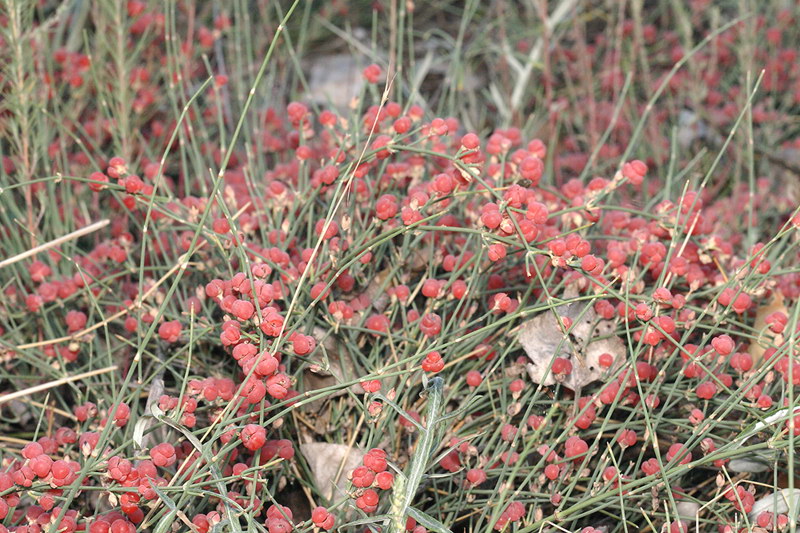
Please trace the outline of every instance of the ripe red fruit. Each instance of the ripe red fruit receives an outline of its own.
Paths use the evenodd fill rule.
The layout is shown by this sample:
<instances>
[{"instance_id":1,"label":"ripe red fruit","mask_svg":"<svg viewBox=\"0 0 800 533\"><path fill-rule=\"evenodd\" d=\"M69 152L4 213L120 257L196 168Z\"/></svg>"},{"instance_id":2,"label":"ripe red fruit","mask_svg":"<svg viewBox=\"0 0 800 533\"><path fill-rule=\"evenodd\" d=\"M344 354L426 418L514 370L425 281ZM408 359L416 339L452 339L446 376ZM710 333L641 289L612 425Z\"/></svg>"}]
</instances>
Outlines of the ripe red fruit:
<instances>
[{"instance_id":1,"label":"ripe red fruit","mask_svg":"<svg viewBox=\"0 0 800 533\"><path fill-rule=\"evenodd\" d=\"M48 455L42 454L29 460L29 466L36 476L43 478L47 477L50 471L53 461Z\"/></svg>"},{"instance_id":2,"label":"ripe red fruit","mask_svg":"<svg viewBox=\"0 0 800 533\"><path fill-rule=\"evenodd\" d=\"M533 188L539 183L544 171L544 163L539 157L529 156L522 160L519 166L519 171L522 178L530 181Z\"/></svg>"},{"instance_id":3,"label":"ripe red fruit","mask_svg":"<svg viewBox=\"0 0 800 533\"><path fill-rule=\"evenodd\" d=\"M614 356L609 353L604 353L599 356L598 361L599 365L605 368L609 368L613 365L614 361Z\"/></svg>"},{"instance_id":4,"label":"ripe red fruit","mask_svg":"<svg viewBox=\"0 0 800 533\"><path fill-rule=\"evenodd\" d=\"M266 442L266 431L264 427L254 424L248 424L242 429L240 437L244 446L251 451L257 450L263 447Z\"/></svg>"},{"instance_id":5,"label":"ripe red fruit","mask_svg":"<svg viewBox=\"0 0 800 533\"><path fill-rule=\"evenodd\" d=\"M453 473L459 470L461 463L459 455L456 450L453 450L450 452L441 459L439 463L442 468L448 471Z\"/></svg>"},{"instance_id":6,"label":"ripe red fruit","mask_svg":"<svg viewBox=\"0 0 800 533\"><path fill-rule=\"evenodd\" d=\"M598 396L598 398L603 404L607 405L611 405L617 397L619 393L620 385L618 381L613 381L605 386Z\"/></svg>"},{"instance_id":7,"label":"ripe red fruit","mask_svg":"<svg viewBox=\"0 0 800 533\"><path fill-rule=\"evenodd\" d=\"M706 381L697 386L695 390L696 395L701 399L710 400L716 395L717 391L717 385L712 381Z\"/></svg>"},{"instance_id":8,"label":"ripe red fruit","mask_svg":"<svg viewBox=\"0 0 800 533\"><path fill-rule=\"evenodd\" d=\"M434 299L441 296L443 285L444 287L445 282L441 280L431 279L427 279L422 285L421 292L425 297Z\"/></svg>"},{"instance_id":9,"label":"ripe red fruit","mask_svg":"<svg viewBox=\"0 0 800 533\"><path fill-rule=\"evenodd\" d=\"M477 370L471 370L467 372L465 377L467 384L471 387L477 387L481 384L482 380L482 376Z\"/></svg>"},{"instance_id":10,"label":"ripe red fruit","mask_svg":"<svg viewBox=\"0 0 800 533\"><path fill-rule=\"evenodd\" d=\"M72 310L67 313L65 320L69 333L74 333L84 328L87 322L87 317L85 313L76 310Z\"/></svg>"},{"instance_id":11,"label":"ripe red fruit","mask_svg":"<svg viewBox=\"0 0 800 533\"><path fill-rule=\"evenodd\" d=\"M175 448L170 443L161 443L152 448L150 452L151 458L155 465L161 467L168 467L175 463L177 459Z\"/></svg>"},{"instance_id":12,"label":"ripe red fruit","mask_svg":"<svg viewBox=\"0 0 800 533\"><path fill-rule=\"evenodd\" d=\"M375 474L372 470L365 466L359 466L353 470L351 477L352 477L352 482L355 487L361 488L365 488L371 486L375 478Z\"/></svg>"},{"instance_id":13,"label":"ripe red fruit","mask_svg":"<svg viewBox=\"0 0 800 533\"><path fill-rule=\"evenodd\" d=\"M371 489L366 489L360 498L366 506L374 506L378 504L379 500L379 495L375 490Z\"/></svg>"},{"instance_id":14,"label":"ripe red fruit","mask_svg":"<svg viewBox=\"0 0 800 533\"><path fill-rule=\"evenodd\" d=\"M295 454L293 444L288 439L280 439L278 440L273 440L267 441L264 447L264 451L262 453L262 458L269 460L276 456L282 459L287 460L293 458Z\"/></svg>"},{"instance_id":15,"label":"ripe red fruit","mask_svg":"<svg viewBox=\"0 0 800 533\"><path fill-rule=\"evenodd\" d=\"M399 208L396 196L390 194L386 194L381 196L375 204L376 216L381 220L387 220L397 215Z\"/></svg>"},{"instance_id":16,"label":"ripe red fruit","mask_svg":"<svg viewBox=\"0 0 800 533\"><path fill-rule=\"evenodd\" d=\"M481 469L473 468L468 471L466 475L467 481L473 486L477 486L483 483L487 478L485 471Z\"/></svg>"},{"instance_id":17,"label":"ripe red fruit","mask_svg":"<svg viewBox=\"0 0 800 533\"><path fill-rule=\"evenodd\" d=\"M363 464L376 473L385 471L387 469L386 452L377 448L373 448L367 452L363 459Z\"/></svg>"},{"instance_id":18,"label":"ripe red fruit","mask_svg":"<svg viewBox=\"0 0 800 533\"><path fill-rule=\"evenodd\" d=\"M656 474L659 470L659 465L657 459L651 458L646 461L642 464L641 468L645 475L652 475Z\"/></svg>"},{"instance_id":19,"label":"ripe red fruit","mask_svg":"<svg viewBox=\"0 0 800 533\"><path fill-rule=\"evenodd\" d=\"M738 352L731 355L730 362L731 366L736 370L740 372L746 372L750 370L753 366L753 359L750 353L746 352Z\"/></svg>"},{"instance_id":20,"label":"ripe red fruit","mask_svg":"<svg viewBox=\"0 0 800 533\"><path fill-rule=\"evenodd\" d=\"M64 486L70 484L77 478L77 474L73 469L68 461L62 460L56 460L51 466L52 484L58 487ZM77 463L75 463L76 467Z\"/></svg>"},{"instance_id":21,"label":"ripe red fruit","mask_svg":"<svg viewBox=\"0 0 800 533\"><path fill-rule=\"evenodd\" d=\"M90 181L88 185L90 189L95 192L99 192L106 188L109 182L109 178L103 173L98 171L92 173L89 177Z\"/></svg>"},{"instance_id":22,"label":"ripe red fruit","mask_svg":"<svg viewBox=\"0 0 800 533\"><path fill-rule=\"evenodd\" d=\"M560 471L559 465L554 464L549 464L544 468L544 473L547 478L551 480L554 480L558 478Z\"/></svg>"},{"instance_id":23,"label":"ripe red fruit","mask_svg":"<svg viewBox=\"0 0 800 533\"><path fill-rule=\"evenodd\" d=\"M127 172L127 167L125 162L123 158L119 157L112 157L108 163L107 171L107 175L111 177L116 179L126 174Z\"/></svg>"},{"instance_id":24,"label":"ripe red fruit","mask_svg":"<svg viewBox=\"0 0 800 533\"><path fill-rule=\"evenodd\" d=\"M22 451L22 455L27 459L32 459L41 455L45 453L40 443L36 442L31 442L24 447Z\"/></svg>"},{"instance_id":25,"label":"ripe red fruit","mask_svg":"<svg viewBox=\"0 0 800 533\"><path fill-rule=\"evenodd\" d=\"M667 461L672 461L675 457L682 456L678 464L685 464L690 462L692 458L691 453L686 451L685 446L681 443L676 443L671 445L666 455Z\"/></svg>"},{"instance_id":26,"label":"ripe red fruit","mask_svg":"<svg viewBox=\"0 0 800 533\"><path fill-rule=\"evenodd\" d=\"M120 403L117 407L113 417L114 423L117 427L124 427L127 423L129 419L130 415L130 407L125 403Z\"/></svg>"},{"instance_id":27,"label":"ripe red fruit","mask_svg":"<svg viewBox=\"0 0 800 533\"><path fill-rule=\"evenodd\" d=\"M313 523L318 527L322 529L329 530L333 529L335 522L335 518L326 508L319 506L314 509L311 516Z\"/></svg>"},{"instance_id":28,"label":"ripe red fruit","mask_svg":"<svg viewBox=\"0 0 800 533\"><path fill-rule=\"evenodd\" d=\"M379 380L367 380L362 382L361 381L361 386L366 393L373 393L379 391L381 387L381 384Z\"/></svg>"},{"instance_id":29,"label":"ripe red fruit","mask_svg":"<svg viewBox=\"0 0 800 533\"><path fill-rule=\"evenodd\" d=\"M376 332L389 332L389 320L386 316L379 314L374 314L369 316L365 322L365 327Z\"/></svg>"},{"instance_id":30,"label":"ripe red fruit","mask_svg":"<svg viewBox=\"0 0 800 533\"><path fill-rule=\"evenodd\" d=\"M440 316L434 313L427 313L421 318L420 325L420 330L426 337L433 337L437 335L441 332L442 322Z\"/></svg>"},{"instance_id":31,"label":"ripe red fruit","mask_svg":"<svg viewBox=\"0 0 800 533\"><path fill-rule=\"evenodd\" d=\"M534 431L539 430L544 425L545 419L542 415L530 415L526 422Z\"/></svg>"},{"instance_id":32,"label":"ripe red fruit","mask_svg":"<svg viewBox=\"0 0 800 533\"><path fill-rule=\"evenodd\" d=\"M784 312L777 311L770 314L765 318L765 322L769 327L772 332L777 334L782 333L786 326L788 322L788 318Z\"/></svg>"},{"instance_id":33,"label":"ripe red fruit","mask_svg":"<svg viewBox=\"0 0 800 533\"><path fill-rule=\"evenodd\" d=\"M711 344L715 351L719 354L724 356L730 354L733 350L735 346L735 343L731 337L725 334L714 337L711 341Z\"/></svg>"},{"instance_id":34,"label":"ripe red fruit","mask_svg":"<svg viewBox=\"0 0 800 533\"><path fill-rule=\"evenodd\" d=\"M267 391L273 398L281 400L287 397L289 389L291 385L291 381L288 376L282 373L278 373L269 377L266 384Z\"/></svg>"},{"instance_id":35,"label":"ripe red fruit","mask_svg":"<svg viewBox=\"0 0 800 533\"><path fill-rule=\"evenodd\" d=\"M552 365L551 369L552 373L558 376L564 376L569 375L572 371L573 367L571 362L567 359L560 357L556 357Z\"/></svg>"},{"instance_id":36,"label":"ripe red fruit","mask_svg":"<svg viewBox=\"0 0 800 533\"><path fill-rule=\"evenodd\" d=\"M758 397L758 398L756 403L760 409L766 410L771 408L773 404L772 398L769 395L763 394Z\"/></svg>"},{"instance_id":37,"label":"ripe red fruit","mask_svg":"<svg viewBox=\"0 0 800 533\"><path fill-rule=\"evenodd\" d=\"M308 108L304 104L297 102L292 102L287 105L287 114L289 119L294 126L298 126L308 113Z\"/></svg>"},{"instance_id":38,"label":"ripe red fruit","mask_svg":"<svg viewBox=\"0 0 800 533\"><path fill-rule=\"evenodd\" d=\"M128 460L118 456L114 456L108 459L107 470L111 478L120 483L124 482L133 470L133 464Z\"/></svg>"},{"instance_id":39,"label":"ripe red fruit","mask_svg":"<svg viewBox=\"0 0 800 533\"><path fill-rule=\"evenodd\" d=\"M231 307L231 311L233 315L241 321L245 321L250 319L254 315L255 311L255 306L249 301L238 299L232 303Z\"/></svg>"},{"instance_id":40,"label":"ripe red fruit","mask_svg":"<svg viewBox=\"0 0 800 533\"><path fill-rule=\"evenodd\" d=\"M172 343L176 342L180 337L182 327L180 322L176 320L162 323L159 327L158 331L160 338L167 342Z\"/></svg>"},{"instance_id":41,"label":"ripe red fruit","mask_svg":"<svg viewBox=\"0 0 800 533\"><path fill-rule=\"evenodd\" d=\"M565 457L572 459L578 458L579 461L581 459L577 456L581 456L588 451L588 445L581 437L573 436L566 440L565 447Z\"/></svg>"},{"instance_id":42,"label":"ripe red fruit","mask_svg":"<svg viewBox=\"0 0 800 533\"><path fill-rule=\"evenodd\" d=\"M296 334L292 340L293 350L295 354L301 356L306 355L313 351L316 346L316 342L313 336L306 335L300 334Z\"/></svg>"},{"instance_id":43,"label":"ripe red fruit","mask_svg":"<svg viewBox=\"0 0 800 533\"><path fill-rule=\"evenodd\" d=\"M375 84L379 82L381 77L382 71L381 67L376 64L371 64L364 68L363 72L363 76L367 82L371 84Z\"/></svg>"},{"instance_id":44,"label":"ripe red fruit","mask_svg":"<svg viewBox=\"0 0 800 533\"><path fill-rule=\"evenodd\" d=\"M637 443L638 438L636 434L633 430L626 429L621 431L617 438L617 442L624 447L628 447L632 446Z\"/></svg>"},{"instance_id":45,"label":"ripe red fruit","mask_svg":"<svg viewBox=\"0 0 800 533\"><path fill-rule=\"evenodd\" d=\"M501 439L507 442L511 442L515 437L517 432L517 428L510 424L505 424L501 430Z\"/></svg>"},{"instance_id":46,"label":"ripe red fruit","mask_svg":"<svg viewBox=\"0 0 800 533\"><path fill-rule=\"evenodd\" d=\"M639 160L634 160L623 165L622 170L623 176L629 180L634 185L640 185L642 182L644 177L648 170L648 168L646 164Z\"/></svg>"},{"instance_id":47,"label":"ripe red fruit","mask_svg":"<svg viewBox=\"0 0 800 533\"><path fill-rule=\"evenodd\" d=\"M229 232L231 228L229 223L227 219L221 217L215 219L212 224L212 228L215 233L223 235Z\"/></svg>"},{"instance_id":48,"label":"ripe red fruit","mask_svg":"<svg viewBox=\"0 0 800 533\"><path fill-rule=\"evenodd\" d=\"M432 351L427 354L421 365L423 370L429 372L435 373L441 371L444 367L444 362L441 356L438 351Z\"/></svg>"},{"instance_id":49,"label":"ripe red fruit","mask_svg":"<svg viewBox=\"0 0 800 533\"><path fill-rule=\"evenodd\" d=\"M394 475L390 472L385 471L378 473L375 477L375 481L378 487L383 490L389 490L393 486L394 480Z\"/></svg>"}]
</instances>

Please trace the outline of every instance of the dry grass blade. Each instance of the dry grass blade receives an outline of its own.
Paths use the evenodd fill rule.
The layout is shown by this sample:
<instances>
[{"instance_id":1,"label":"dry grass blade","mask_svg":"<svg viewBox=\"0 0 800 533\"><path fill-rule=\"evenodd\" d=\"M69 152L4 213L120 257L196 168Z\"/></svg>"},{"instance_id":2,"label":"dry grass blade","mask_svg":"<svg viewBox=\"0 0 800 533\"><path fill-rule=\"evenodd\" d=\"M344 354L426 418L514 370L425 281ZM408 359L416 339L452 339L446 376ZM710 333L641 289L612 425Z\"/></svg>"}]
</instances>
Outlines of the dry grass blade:
<instances>
[{"instance_id":1,"label":"dry grass blade","mask_svg":"<svg viewBox=\"0 0 800 533\"><path fill-rule=\"evenodd\" d=\"M6 259L0 262L0 268L2 268L18 262L55 247L59 246L66 242L76 239L105 227L110 223L110 219L104 219L74 231L66 235L62 236Z\"/></svg>"},{"instance_id":2,"label":"dry grass blade","mask_svg":"<svg viewBox=\"0 0 800 533\"><path fill-rule=\"evenodd\" d=\"M71 376L66 376L62 378L42 384L17 391L0 396L0 404L1 404L33 394L68 383L81 380L86 378L111 372L117 369L117 364L100 369L94 370Z\"/></svg>"}]
</instances>

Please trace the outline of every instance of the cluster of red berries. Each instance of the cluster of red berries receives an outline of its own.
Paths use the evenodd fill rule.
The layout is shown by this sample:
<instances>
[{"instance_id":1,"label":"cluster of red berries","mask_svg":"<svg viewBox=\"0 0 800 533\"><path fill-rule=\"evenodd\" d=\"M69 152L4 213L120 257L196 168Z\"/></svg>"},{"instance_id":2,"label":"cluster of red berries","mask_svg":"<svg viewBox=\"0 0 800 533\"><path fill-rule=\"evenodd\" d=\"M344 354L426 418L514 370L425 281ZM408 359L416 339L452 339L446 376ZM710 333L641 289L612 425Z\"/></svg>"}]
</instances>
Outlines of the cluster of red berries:
<instances>
[{"instance_id":1,"label":"cluster of red berries","mask_svg":"<svg viewBox=\"0 0 800 533\"><path fill-rule=\"evenodd\" d=\"M366 453L362 460L363 465L356 468L350 474L351 484L357 489L353 496L357 507L366 513L374 513L378 507L380 496L376 489L384 491L390 490L394 483L394 474L388 471L388 465L385 451L378 448L373 448Z\"/></svg>"},{"instance_id":2,"label":"cluster of red berries","mask_svg":"<svg viewBox=\"0 0 800 533\"><path fill-rule=\"evenodd\" d=\"M60 248L39 254L19 271L19 283L4 285L0 332L39 339L48 365L65 374L94 363L108 348L118 367L114 382L148 368L151 353L178 357L190 341L214 363L188 366L185 388L172 386L155 400L164 415L190 432L219 427L220 470L237 485L230 493L191 503L194 528L205 533L227 518L223 496L261 516L270 533L285 533L296 527L292 509L275 504L263 510L267 483L249 473L287 475L274 464L293 460L300 431L285 417L264 421L311 391L303 370L333 356L321 344L328 338L382 362L386 345L417 358L397 365L411 375L442 373L455 392L491 394L509 401L502 415L471 412L461 418L437 465L478 501L488 503L480 487L526 459L520 437L532 431L543 466L534 483L552 486L551 496L535 504L504 501L497 531L559 507L563 481L597 466L598 484L628 493L627 481L691 463L721 469L729 460L709 457L758 411L789 406L787 389L800 386L800 364L788 307L759 317L763 304L800 298L800 274L776 263L798 259L794 250L777 255L766 226L759 242L749 238L750 213L778 229L800 221L784 212L793 207L763 178L723 196L720 183L681 191L680 197L643 208L638 203L665 188L666 139L658 127L643 131L654 152L644 160L621 160L634 131L624 112L612 129L610 121L623 79L615 46L598 33L585 51L597 66L598 101L575 112L575 134L527 138L518 127L495 129L484 139L453 117L427 117L422 107L389 100L349 118L299 102L259 110L256 132L226 157L221 147L202 141L194 162L224 167L217 197L207 195L213 183L187 169L184 146L197 136L193 124L214 128L228 120L224 93L235 78L217 72L200 111L191 106L184 124L164 112L163 85L200 82L208 74L203 55L225 41L233 23L224 12L190 26L189 38L177 47L187 67L167 81L143 65L124 73L132 95L130 112L140 134L124 158L100 155L118 136L119 123L93 110L82 113L69 138L54 142L49 153L59 175L84 177L60 183L79 206L64 201L52 216L80 225L103 216L111 228L85 240L68 261ZM35 533L58 523L59 531L131 533L160 498L159 489L207 461L186 439L152 445L146 459L130 446L129 428L146 413L144 397L111 402L101 394L75 384L63 398L72 402L74 421L48 426L47 435L2 458L0 470L0 532ZM512 350L503 327L525 308L559 295L564 286L593 301L593 312L627 333L636 353L600 355L599 365L620 373L585 389L547 415L522 411L520 398L543 398L520 370L523 364L500 361L507 378L499 388L497 355ZM745 26L739 23L696 56L702 67L670 78L668 90L682 96L701 81L709 128L729 129L739 113L740 86L726 86L724 68L733 64ZM756 50L756 61L766 66L763 90L800 103L800 73L789 37L796 16L782 10L774 20L757 18L755 31L770 45ZM90 55L58 48L43 75L47 99L96 97ZM653 54L652 80L660 82L686 53L677 32L622 21L619 38ZM383 449L372 448L351 475L355 507L374 515L394 481ZM138 0L129 0L125 32L158 58L167 36L165 14ZM639 414L646 409L686 420L666 443L661 461L640 445L650 436ZM371 367L352 377L366 393L415 394ZM559 76L573 80L585 77L575 49L553 42L553 61ZM558 384L545 392L556 400L569 396L561 386L581 362L556 356L550 368ZM602 176L580 179L589 158L586 142L608 128L610 141L598 151ZM113 496L113 510L95 515L73 494L89 494L88 486ZM723 494L738 513L751 512L756 495L739 483ZM191 250L174 293L154 275ZM720 419L718 407L728 398L740 398L723 424L697 442L687 436ZM393 421L381 401L367 397L370 423L383 430ZM330 531L341 519L331 506L313 509L311 523ZM755 125L787 120L764 101L751 109ZM372 63L361 73L373 94L389 73ZM785 527L788 517L761 512L758 527ZM800 436L800 413L790 415L778 430ZM606 467L602 438L626 463ZM420 418L417 405L395 421L404 429ZM476 425L491 437L474 444L465 438ZM2 355L22 373L30 358ZM3 155L3 171L17 172L17 157ZM620 412L631 413L625 425L605 431ZM35 195L49 194L43 181L27 186ZM155 340L135 345L151 325ZM567 338L578 324L561 317ZM346 194L347 210L332 208ZM685 531L681 521L670 523L670 531ZM410 518L406 530L425 531ZM667 121L670 113L657 113L656 123ZM569 402L578 414L562 411Z\"/></svg>"}]
</instances>

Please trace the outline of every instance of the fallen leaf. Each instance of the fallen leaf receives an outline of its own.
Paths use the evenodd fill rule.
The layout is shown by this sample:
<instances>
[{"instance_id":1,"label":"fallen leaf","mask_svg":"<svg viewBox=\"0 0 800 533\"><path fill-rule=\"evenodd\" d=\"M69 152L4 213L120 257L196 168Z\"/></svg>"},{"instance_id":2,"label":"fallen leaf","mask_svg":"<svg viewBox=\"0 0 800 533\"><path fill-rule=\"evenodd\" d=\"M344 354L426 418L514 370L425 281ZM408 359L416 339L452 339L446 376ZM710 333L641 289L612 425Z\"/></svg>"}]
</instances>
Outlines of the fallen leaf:
<instances>
[{"instance_id":1,"label":"fallen leaf","mask_svg":"<svg viewBox=\"0 0 800 533\"><path fill-rule=\"evenodd\" d=\"M767 326L765 318L774 312L780 311L784 313L788 316L791 316L784 303L782 295L779 291L774 291L772 300L768 303L757 308L754 325L755 331L759 333L763 332L755 342L751 342L748 350L753 360L753 366L757 369L762 360L768 344L778 342L779 344L778 334L773 333Z\"/></svg>"},{"instance_id":2,"label":"fallen leaf","mask_svg":"<svg viewBox=\"0 0 800 533\"><path fill-rule=\"evenodd\" d=\"M376 274L369 284L365 292L369 297L375 310L380 313L384 311L389 302L389 297L387 296L385 283L386 279L392 272L392 268L386 268Z\"/></svg>"},{"instance_id":3,"label":"fallen leaf","mask_svg":"<svg viewBox=\"0 0 800 533\"><path fill-rule=\"evenodd\" d=\"M690 501L681 501L676 504L676 510L677 510L679 519L687 521L694 521L697 517L700 509L700 505L698 503Z\"/></svg>"},{"instance_id":4,"label":"fallen leaf","mask_svg":"<svg viewBox=\"0 0 800 533\"><path fill-rule=\"evenodd\" d=\"M321 105L325 105L329 103L341 113L347 111L352 100L358 97L365 82L361 73L363 68L367 64L365 58L354 57L351 53L345 54L329 54L315 56L310 63L308 75L309 89L308 96L315 102Z\"/></svg>"},{"instance_id":5,"label":"fallen leaf","mask_svg":"<svg viewBox=\"0 0 800 533\"><path fill-rule=\"evenodd\" d=\"M764 460L745 458L735 458L730 461L728 466L729 470L736 472L757 473L764 472L772 470L772 466Z\"/></svg>"},{"instance_id":6,"label":"fallen leaf","mask_svg":"<svg viewBox=\"0 0 800 533\"><path fill-rule=\"evenodd\" d=\"M578 301L556 307L555 311L562 317L569 317L573 322L573 327L565 338L555 314L550 310L544 311L521 325L517 338L531 361L527 366L529 375L534 382L547 386L556 383L554 375L548 370L554 357L563 357L572 363L572 372L563 379L562 384L573 390L577 390L590 383L597 381L625 360L625 345L620 337L613 334L616 328L614 322L598 319L591 301ZM614 358L614 364L609 370L599 365L599 357L604 353L610 353Z\"/></svg>"},{"instance_id":7,"label":"fallen leaf","mask_svg":"<svg viewBox=\"0 0 800 533\"><path fill-rule=\"evenodd\" d=\"M751 521L755 521L756 517L761 513L765 511L781 514L788 512L790 508L794 508L795 520L800 512L800 489L795 488L793 489L783 489L761 498L755 502L748 516ZM794 517L789 517L791 521Z\"/></svg>"},{"instance_id":8,"label":"fallen leaf","mask_svg":"<svg viewBox=\"0 0 800 533\"><path fill-rule=\"evenodd\" d=\"M324 350L320 349L315 351L309 358L314 365L305 369L303 374L304 390L308 392L333 386L353 379L355 372L352 362L348 354L340 351L339 344L333 335L325 336L327 331L319 327L314 327L313 336L317 339L325 339L322 343ZM307 411L311 413L318 413L321 409L323 403L329 399L346 394L346 389L332 391L324 397L310 402L305 406ZM359 385L353 385L350 389L357 393L364 393Z\"/></svg>"},{"instance_id":9,"label":"fallen leaf","mask_svg":"<svg viewBox=\"0 0 800 533\"><path fill-rule=\"evenodd\" d=\"M360 466L365 454L364 450L346 445L321 442L300 444L300 450L307 462L312 472L317 490L329 501L334 500L334 496L344 496L347 485L347 477L348 473ZM341 473L337 480L337 475L343 462L345 466L341 469Z\"/></svg>"}]
</instances>

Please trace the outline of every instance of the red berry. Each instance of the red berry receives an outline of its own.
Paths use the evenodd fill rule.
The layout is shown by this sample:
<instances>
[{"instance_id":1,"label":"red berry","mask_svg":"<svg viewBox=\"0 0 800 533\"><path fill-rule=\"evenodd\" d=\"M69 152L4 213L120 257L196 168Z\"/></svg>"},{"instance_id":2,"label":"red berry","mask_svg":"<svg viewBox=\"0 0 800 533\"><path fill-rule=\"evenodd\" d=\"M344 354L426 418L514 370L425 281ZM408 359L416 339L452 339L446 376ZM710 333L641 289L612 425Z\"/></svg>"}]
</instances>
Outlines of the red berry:
<instances>
[{"instance_id":1,"label":"red berry","mask_svg":"<svg viewBox=\"0 0 800 533\"><path fill-rule=\"evenodd\" d=\"M335 522L334 516L326 509L322 506L315 508L312 512L312 520L316 526L322 529L329 530L333 529Z\"/></svg>"},{"instance_id":2,"label":"red berry","mask_svg":"<svg viewBox=\"0 0 800 533\"><path fill-rule=\"evenodd\" d=\"M363 459L363 464L376 473L385 471L387 469L386 452L377 448L373 448L367 452Z\"/></svg>"},{"instance_id":3,"label":"red berry","mask_svg":"<svg viewBox=\"0 0 800 533\"><path fill-rule=\"evenodd\" d=\"M87 322L87 317L85 313L78 311L73 310L68 312L65 318L69 333L74 333L84 328Z\"/></svg>"},{"instance_id":4,"label":"red berry","mask_svg":"<svg viewBox=\"0 0 800 533\"><path fill-rule=\"evenodd\" d=\"M467 481L473 486L477 486L483 483L487 478L485 471L481 469L473 468L468 471L466 475Z\"/></svg>"},{"instance_id":5,"label":"red berry","mask_svg":"<svg viewBox=\"0 0 800 533\"><path fill-rule=\"evenodd\" d=\"M353 470L352 475L352 482L355 487L361 488L365 488L371 486L375 478L375 474L372 470L365 466L359 466Z\"/></svg>"},{"instance_id":6,"label":"red berry","mask_svg":"<svg viewBox=\"0 0 800 533\"><path fill-rule=\"evenodd\" d=\"M245 321L250 319L254 315L255 311L255 306L249 301L236 299L231 306L231 311L233 315L241 321Z\"/></svg>"},{"instance_id":7,"label":"red berry","mask_svg":"<svg viewBox=\"0 0 800 533\"><path fill-rule=\"evenodd\" d=\"M369 64L363 71L363 75L367 82L371 84L375 84L379 82L382 74L382 70L380 66L376 64Z\"/></svg>"},{"instance_id":8,"label":"red berry","mask_svg":"<svg viewBox=\"0 0 800 533\"><path fill-rule=\"evenodd\" d=\"M375 476L375 480L378 487L383 490L389 490L393 486L394 480L394 475L390 472L384 471L379 473Z\"/></svg>"},{"instance_id":9,"label":"red berry","mask_svg":"<svg viewBox=\"0 0 800 533\"><path fill-rule=\"evenodd\" d=\"M614 361L614 356L609 353L604 353L599 356L598 361L599 365L605 368L609 368L613 365Z\"/></svg>"},{"instance_id":10,"label":"red berry","mask_svg":"<svg viewBox=\"0 0 800 533\"><path fill-rule=\"evenodd\" d=\"M666 455L667 461L671 461L678 456L682 456L680 460L679 464L685 464L691 462L692 457L691 453L687 453L684 445L680 443L676 443L671 445Z\"/></svg>"},{"instance_id":11,"label":"red berry","mask_svg":"<svg viewBox=\"0 0 800 533\"><path fill-rule=\"evenodd\" d=\"M162 323L159 327L158 331L160 338L167 342L172 343L176 342L180 337L182 327L179 321L175 320L176 321L171 321Z\"/></svg>"},{"instance_id":12,"label":"red berry","mask_svg":"<svg viewBox=\"0 0 800 533\"><path fill-rule=\"evenodd\" d=\"M212 224L212 228L215 233L223 235L229 232L231 228L229 223L227 219L221 217L214 220Z\"/></svg>"},{"instance_id":13,"label":"red berry","mask_svg":"<svg viewBox=\"0 0 800 533\"><path fill-rule=\"evenodd\" d=\"M441 333L442 323L440 316L434 313L427 313L420 319L420 330L426 337L433 337Z\"/></svg>"},{"instance_id":14,"label":"red berry","mask_svg":"<svg viewBox=\"0 0 800 533\"><path fill-rule=\"evenodd\" d=\"M717 386L714 382L710 381L706 381L697 386L695 390L696 395L701 399L710 400L716 395L717 391Z\"/></svg>"},{"instance_id":15,"label":"red berry","mask_svg":"<svg viewBox=\"0 0 800 533\"><path fill-rule=\"evenodd\" d=\"M471 370L467 372L465 377L467 384L471 387L477 387L481 384L482 380L482 376L477 370Z\"/></svg>"},{"instance_id":16,"label":"red berry","mask_svg":"<svg viewBox=\"0 0 800 533\"><path fill-rule=\"evenodd\" d=\"M27 459L32 459L41 455L44 454L44 450L41 444L37 442L31 442L24 447L22 451L22 455Z\"/></svg>"},{"instance_id":17,"label":"red berry","mask_svg":"<svg viewBox=\"0 0 800 533\"><path fill-rule=\"evenodd\" d=\"M573 367L571 362L567 359L560 357L556 357L553 362L551 370L553 374L562 376L569 375L572 371Z\"/></svg>"},{"instance_id":18,"label":"red berry","mask_svg":"<svg viewBox=\"0 0 800 533\"><path fill-rule=\"evenodd\" d=\"M444 367L444 362L441 356L438 351L432 351L427 354L421 365L423 370L429 372L435 373L441 371Z\"/></svg>"},{"instance_id":19,"label":"red berry","mask_svg":"<svg viewBox=\"0 0 800 533\"><path fill-rule=\"evenodd\" d=\"M631 430L626 429L621 431L617 438L617 442L624 447L628 447L632 446L637 443L638 438L635 432Z\"/></svg>"},{"instance_id":20,"label":"red berry","mask_svg":"<svg viewBox=\"0 0 800 533\"><path fill-rule=\"evenodd\" d=\"M376 213L377 218L384 221L394 217L398 212L399 207L396 196L389 194L385 194L379 198L375 205Z\"/></svg>"},{"instance_id":21,"label":"red berry","mask_svg":"<svg viewBox=\"0 0 800 533\"><path fill-rule=\"evenodd\" d=\"M711 340L711 344L714 349L718 354L723 355L728 355L734 350L735 344L733 340L730 336L724 334L715 337Z\"/></svg>"},{"instance_id":22,"label":"red berry","mask_svg":"<svg viewBox=\"0 0 800 533\"><path fill-rule=\"evenodd\" d=\"M588 451L588 445L581 437L573 436L566 440L565 447L565 456L572 459L577 457L580 461L580 457Z\"/></svg>"},{"instance_id":23,"label":"red berry","mask_svg":"<svg viewBox=\"0 0 800 533\"><path fill-rule=\"evenodd\" d=\"M161 467L168 467L175 463L177 459L175 448L170 443L161 443L152 448L150 454L154 465Z\"/></svg>"},{"instance_id":24,"label":"red berry","mask_svg":"<svg viewBox=\"0 0 800 533\"><path fill-rule=\"evenodd\" d=\"M242 429L240 437L244 446L251 451L257 450L263 447L266 442L266 431L264 427L254 424L248 424Z\"/></svg>"}]
</instances>

